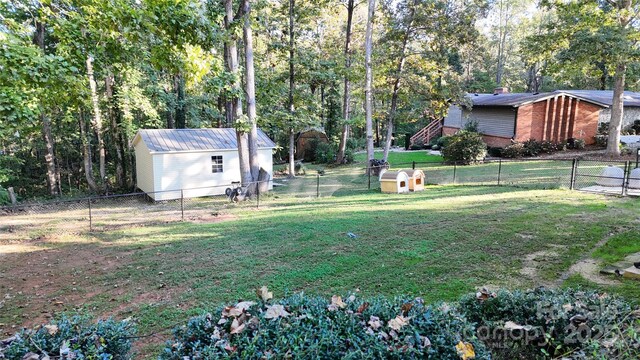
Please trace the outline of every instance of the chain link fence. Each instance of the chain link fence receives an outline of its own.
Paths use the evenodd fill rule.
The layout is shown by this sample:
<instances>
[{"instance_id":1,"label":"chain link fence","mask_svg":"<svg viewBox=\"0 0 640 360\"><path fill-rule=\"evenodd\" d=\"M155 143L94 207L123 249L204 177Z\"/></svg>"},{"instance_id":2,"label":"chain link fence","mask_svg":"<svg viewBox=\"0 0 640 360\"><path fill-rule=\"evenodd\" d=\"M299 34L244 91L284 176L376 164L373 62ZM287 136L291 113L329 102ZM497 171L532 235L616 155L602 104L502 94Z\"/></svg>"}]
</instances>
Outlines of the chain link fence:
<instances>
[{"instance_id":1,"label":"chain link fence","mask_svg":"<svg viewBox=\"0 0 640 360\"><path fill-rule=\"evenodd\" d=\"M236 183L212 187L185 189L147 193L142 192L4 207L0 208L0 241L9 241L19 238L35 238L53 233L75 233L89 231L102 231L181 221L202 222L214 222L225 218L229 209L246 208L259 208L261 204L269 204L282 198L310 199L363 194L380 189L376 168L369 172L367 168L352 166L324 169L308 170L304 175L291 179L280 177L265 183L256 184L258 190L250 197L235 198L225 193L240 186ZM388 170L419 169L425 173L425 184L438 185L458 185L509 186L532 189L555 189L560 188L604 194L627 196L640 196L640 172L637 162L569 159L553 160L488 160L481 164L464 166L439 162L421 162L397 163L383 166ZM265 192L272 185L273 191Z\"/></svg>"},{"instance_id":2,"label":"chain link fence","mask_svg":"<svg viewBox=\"0 0 640 360\"><path fill-rule=\"evenodd\" d=\"M271 180L267 182L259 182L248 184L254 189L252 196L246 196L242 193L226 194L240 187L237 183L211 187L152 192L141 192L58 201L10 206L0 208L0 241L8 242L22 238L35 238L52 234L75 233L90 231L104 231L180 221L191 221L214 222L224 216L224 209L232 207L259 207L261 200L267 194L261 194L272 184ZM153 199L163 199L158 201Z\"/></svg>"}]
</instances>

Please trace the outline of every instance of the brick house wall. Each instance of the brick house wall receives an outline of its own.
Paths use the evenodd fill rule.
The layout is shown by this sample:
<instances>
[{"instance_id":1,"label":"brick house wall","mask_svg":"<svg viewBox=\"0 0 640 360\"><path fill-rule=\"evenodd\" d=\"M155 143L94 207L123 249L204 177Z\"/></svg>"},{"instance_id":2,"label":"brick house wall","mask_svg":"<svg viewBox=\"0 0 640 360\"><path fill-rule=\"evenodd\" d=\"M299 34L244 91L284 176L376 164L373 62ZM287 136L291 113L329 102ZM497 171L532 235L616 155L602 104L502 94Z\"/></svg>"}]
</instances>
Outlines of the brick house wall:
<instances>
[{"instance_id":1,"label":"brick house wall","mask_svg":"<svg viewBox=\"0 0 640 360\"><path fill-rule=\"evenodd\" d=\"M562 95L519 107L517 116L515 140L520 142L532 139L540 141L565 142L568 138L584 139L586 144L594 144L601 107L572 97Z\"/></svg>"}]
</instances>

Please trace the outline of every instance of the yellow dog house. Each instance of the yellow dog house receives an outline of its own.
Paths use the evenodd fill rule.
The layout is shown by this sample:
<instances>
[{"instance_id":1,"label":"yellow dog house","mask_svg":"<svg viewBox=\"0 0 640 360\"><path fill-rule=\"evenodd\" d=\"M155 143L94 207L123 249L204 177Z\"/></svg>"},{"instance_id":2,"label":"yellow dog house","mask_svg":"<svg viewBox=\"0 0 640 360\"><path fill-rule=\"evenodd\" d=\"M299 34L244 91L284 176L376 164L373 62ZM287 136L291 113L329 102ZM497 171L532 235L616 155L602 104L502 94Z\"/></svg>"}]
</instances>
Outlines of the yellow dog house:
<instances>
[{"instance_id":1,"label":"yellow dog house","mask_svg":"<svg viewBox=\"0 0 640 360\"><path fill-rule=\"evenodd\" d=\"M381 191L384 193L405 193L409 192L409 177L405 171L385 171L380 176L380 181Z\"/></svg>"},{"instance_id":2,"label":"yellow dog house","mask_svg":"<svg viewBox=\"0 0 640 360\"><path fill-rule=\"evenodd\" d=\"M409 178L409 190L412 191L423 191L424 189L425 173L421 170L417 170L413 169L415 170L404 170L407 174Z\"/></svg>"}]
</instances>

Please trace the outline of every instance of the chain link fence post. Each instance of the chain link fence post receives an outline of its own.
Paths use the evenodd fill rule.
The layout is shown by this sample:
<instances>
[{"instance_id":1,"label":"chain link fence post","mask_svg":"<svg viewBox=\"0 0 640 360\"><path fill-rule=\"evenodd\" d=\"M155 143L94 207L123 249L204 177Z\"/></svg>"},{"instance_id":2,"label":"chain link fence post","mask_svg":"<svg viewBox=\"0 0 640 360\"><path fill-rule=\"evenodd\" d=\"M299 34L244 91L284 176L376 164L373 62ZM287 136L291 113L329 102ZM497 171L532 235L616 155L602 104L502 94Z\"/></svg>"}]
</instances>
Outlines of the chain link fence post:
<instances>
[{"instance_id":1,"label":"chain link fence post","mask_svg":"<svg viewBox=\"0 0 640 360\"><path fill-rule=\"evenodd\" d=\"M259 209L260 203L260 186L261 182L259 180L256 185L256 197L257 199L256 208Z\"/></svg>"},{"instance_id":2,"label":"chain link fence post","mask_svg":"<svg viewBox=\"0 0 640 360\"><path fill-rule=\"evenodd\" d=\"M88 201L89 219L89 230L92 231L92 213L91 202L91 198L89 198Z\"/></svg>"},{"instance_id":3,"label":"chain link fence post","mask_svg":"<svg viewBox=\"0 0 640 360\"><path fill-rule=\"evenodd\" d=\"M369 167L367 172L368 174L368 190L371 190L371 167Z\"/></svg>"},{"instance_id":4,"label":"chain link fence post","mask_svg":"<svg viewBox=\"0 0 640 360\"><path fill-rule=\"evenodd\" d=\"M624 196L628 185L628 180L630 168L631 166L629 161L625 161L625 165L623 177L623 181L622 186L621 195Z\"/></svg>"},{"instance_id":5,"label":"chain link fence post","mask_svg":"<svg viewBox=\"0 0 640 360\"><path fill-rule=\"evenodd\" d=\"M319 188L320 184L320 174L317 174L317 178L316 191L316 197L319 198L320 196L320 192Z\"/></svg>"},{"instance_id":6,"label":"chain link fence post","mask_svg":"<svg viewBox=\"0 0 640 360\"><path fill-rule=\"evenodd\" d=\"M416 163L414 160L412 163L412 168L414 171L416 167Z\"/></svg>"},{"instance_id":7,"label":"chain link fence post","mask_svg":"<svg viewBox=\"0 0 640 360\"><path fill-rule=\"evenodd\" d=\"M454 162L453 175L453 184L457 183L456 182L456 176L457 166L457 162Z\"/></svg>"},{"instance_id":8,"label":"chain link fence post","mask_svg":"<svg viewBox=\"0 0 640 360\"><path fill-rule=\"evenodd\" d=\"M500 158L499 160L498 174L497 179L497 185L500 186L501 182L501 175L502 165L502 161Z\"/></svg>"},{"instance_id":9,"label":"chain link fence post","mask_svg":"<svg viewBox=\"0 0 640 360\"><path fill-rule=\"evenodd\" d=\"M184 198L183 189L181 189L180 205L181 209L181 221L184 221Z\"/></svg>"},{"instance_id":10,"label":"chain link fence post","mask_svg":"<svg viewBox=\"0 0 640 360\"><path fill-rule=\"evenodd\" d=\"M578 162L577 158L574 158L572 162L572 165L570 179L570 190L574 190L575 189L575 185L577 166Z\"/></svg>"}]
</instances>

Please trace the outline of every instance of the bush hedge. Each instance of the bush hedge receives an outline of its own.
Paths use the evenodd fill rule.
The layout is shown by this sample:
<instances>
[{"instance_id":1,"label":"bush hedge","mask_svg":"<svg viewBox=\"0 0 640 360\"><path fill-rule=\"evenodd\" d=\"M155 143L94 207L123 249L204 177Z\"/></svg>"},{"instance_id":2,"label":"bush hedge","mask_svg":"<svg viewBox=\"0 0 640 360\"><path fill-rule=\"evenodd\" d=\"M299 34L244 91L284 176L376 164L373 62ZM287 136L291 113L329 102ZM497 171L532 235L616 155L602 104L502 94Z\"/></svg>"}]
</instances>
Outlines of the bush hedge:
<instances>
[{"instance_id":1,"label":"bush hedge","mask_svg":"<svg viewBox=\"0 0 640 360\"><path fill-rule=\"evenodd\" d=\"M640 324L637 319L640 314L637 310L633 311L629 303L617 297L599 293L569 289L565 290L553 290L541 288L536 290L507 292L500 291L494 296L480 293L474 296L464 296L459 303L459 311L471 322L477 325L477 335L493 353L496 358L553 358L590 359L635 359L640 358Z\"/></svg>"},{"instance_id":2,"label":"bush hedge","mask_svg":"<svg viewBox=\"0 0 640 360\"><path fill-rule=\"evenodd\" d=\"M0 358L20 360L28 357L27 355L31 353L42 358L91 359L127 359L131 358L130 352L131 348L131 338L135 333L135 327L130 321L101 320L96 323L91 322L87 316L64 316L48 324L34 329L26 329L19 332L8 343L4 349L0 346Z\"/></svg>"},{"instance_id":3,"label":"bush hedge","mask_svg":"<svg viewBox=\"0 0 640 360\"><path fill-rule=\"evenodd\" d=\"M174 330L174 340L168 342L160 358L180 360L187 358L263 359L267 358L290 359L413 359L418 358L459 359L466 350L467 358L473 353L476 359L489 359L490 355L474 335L474 327L455 309L444 304L426 307L420 299L399 298L392 301L380 297L366 300L353 295L343 300L335 296L331 299L296 295L277 302L241 302L232 307L220 308L215 313L202 315L191 319L186 326Z\"/></svg>"},{"instance_id":4,"label":"bush hedge","mask_svg":"<svg viewBox=\"0 0 640 360\"><path fill-rule=\"evenodd\" d=\"M531 359L563 356L568 359L607 358L634 359L640 357L639 312L620 298L594 292L538 289L523 291L490 293L485 291L463 297L458 303L425 306L420 299L398 298L390 301L384 298L364 299L354 296L343 299L336 296L330 299L297 295L278 301L241 302L191 319L188 324L174 330L174 340L168 341L160 359L206 358L245 359L279 358L350 359L413 359L417 358L446 359L483 359Z\"/></svg>"},{"instance_id":5,"label":"bush hedge","mask_svg":"<svg viewBox=\"0 0 640 360\"><path fill-rule=\"evenodd\" d=\"M445 144L442 150L442 155L445 161L450 163L467 164L477 163L483 160L487 153L487 147L479 133L465 130L461 130L455 134L450 136L445 140Z\"/></svg>"}]
</instances>

